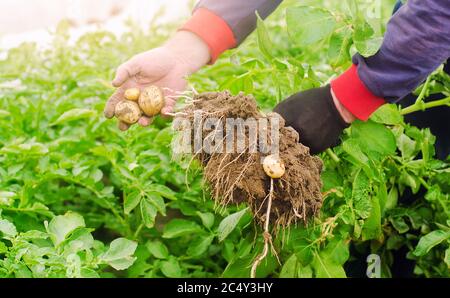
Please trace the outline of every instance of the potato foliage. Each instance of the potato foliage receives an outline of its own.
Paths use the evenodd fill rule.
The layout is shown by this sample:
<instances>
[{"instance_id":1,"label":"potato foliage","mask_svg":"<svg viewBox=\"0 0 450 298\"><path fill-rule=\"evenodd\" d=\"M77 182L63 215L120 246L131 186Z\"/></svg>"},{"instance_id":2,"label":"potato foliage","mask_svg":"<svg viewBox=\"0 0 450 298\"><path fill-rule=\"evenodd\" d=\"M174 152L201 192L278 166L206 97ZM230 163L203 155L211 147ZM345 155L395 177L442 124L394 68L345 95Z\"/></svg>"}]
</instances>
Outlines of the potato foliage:
<instances>
[{"instance_id":1,"label":"potato foliage","mask_svg":"<svg viewBox=\"0 0 450 298\"><path fill-rule=\"evenodd\" d=\"M159 118L147 129L135 127L124 133L118 130L115 123L104 118L102 112L106 99L114 92L109 82L117 66L132 55L160 45L180 24L158 25L154 19L145 31L130 22L128 33L118 36L102 30L86 34L74 42L70 41L69 25L63 22L56 29L52 43L44 48L30 42L0 54L0 277L249 277L251 263L264 246L247 208L239 206L216 210L198 165L171 159L170 146L173 135L169 120ZM321 213L314 223L280 230L273 242L282 264L271 254L258 266L257 276L290 277L349 277L357 259L364 264L369 253L381 256L381 276L390 278L399 250L414 263L414 276L450 277L449 163L435 159L434 146L435 138L428 129L419 129L404 123L403 115L407 112L394 105L385 105L367 122L357 122L345 131L341 145L322 154L325 166L322 178L325 198ZM357 50L368 56L376 51L392 6L383 0L379 19L367 18L363 0L355 7L352 1L312 1L286 1L269 20L258 22L258 28L239 49L227 52L216 64L209 66L190 78L190 82L199 92L227 90L254 94L260 106L268 111L279 101L294 92L321 85L350 66L352 53ZM417 94L450 93L450 78L439 69L431 77L425 87L418 87ZM366 276L364 266L357 275Z\"/></svg>"}]
</instances>

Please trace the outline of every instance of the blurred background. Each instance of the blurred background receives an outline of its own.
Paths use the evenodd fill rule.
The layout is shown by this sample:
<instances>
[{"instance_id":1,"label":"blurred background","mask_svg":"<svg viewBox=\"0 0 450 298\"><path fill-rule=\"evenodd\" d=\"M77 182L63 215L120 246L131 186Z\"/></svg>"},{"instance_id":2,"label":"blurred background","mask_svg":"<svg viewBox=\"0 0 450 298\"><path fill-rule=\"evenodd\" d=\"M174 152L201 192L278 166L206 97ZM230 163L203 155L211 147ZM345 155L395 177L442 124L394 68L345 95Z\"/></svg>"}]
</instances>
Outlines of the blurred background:
<instances>
[{"instance_id":1,"label":"blurred background","mask_svg":"<svg viewBox=\"0 0 450 298\"><path fill-rule=\"evenodd\" d=\"M67 19L73 27L73 33L74 38L90 30L101 28L109 30L115 33L122 33L125 29L125 21L131 19L144 27L157 14L164 14L159 20L164 21L187 18L195 2L194 0L67 0L0 0L0 48L6 49L16 46L25 41L31 41L44 44L51 39L51 30L62 20Z\"/></svg>"}]
</instances>

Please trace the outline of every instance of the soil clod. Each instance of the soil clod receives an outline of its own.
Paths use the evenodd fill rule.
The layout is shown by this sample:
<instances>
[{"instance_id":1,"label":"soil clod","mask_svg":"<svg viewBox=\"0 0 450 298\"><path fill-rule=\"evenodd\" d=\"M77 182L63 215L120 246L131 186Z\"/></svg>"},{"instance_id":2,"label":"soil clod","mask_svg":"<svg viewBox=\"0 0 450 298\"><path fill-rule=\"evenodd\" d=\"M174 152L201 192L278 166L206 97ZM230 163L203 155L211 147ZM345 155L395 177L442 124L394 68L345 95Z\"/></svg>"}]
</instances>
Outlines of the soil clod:
<instances>
[{"instance_id":1,"label":"soil clod","mask_svg":"<svg viewBox=\"0 0 450 298\"><path fill-rule=\"evenodd\" d=\"M183 118L190 120L193 138L194 136L194 113L201 113L203 122L210 116L222 121L217 126L205 130L203 126L202 137L204 141L213 131L223 131L223 143L218 142L217 146L225 151L226 123L225 119L255 119L279 117L279 157L285 165L285 174L279 179L274 179L272 205L270 216L270 223L277 227L282 226L286 227L301 220L305 222L316 214L322 205L321 184L320 175L322 168L322 162L318 157L310 155L309 148L299 143L301 137L293 128L284 126L284 121L276 112L265 115L259 111L255 99L250 95L241 94L234 96L227 92L209 92L195 95L191 104L186 107L183 112ZM270 190L271 178L263 171L262 160L267 154L250 150L255 142L251 142L249 136L249 129L245 127L245 150L238 152L206 152L202 149L195 153L194 158L198 159L204 167L204 175L211 189L213 196L220 205L236 204L245 202L249 205L258 223L263 226L266 219L267 200ZM267 130L267 138L272 141L271 125ZM237 143L236 134L233 141ZM192 137L192 147L194 142Z\"/></svg>"}]
</instances>

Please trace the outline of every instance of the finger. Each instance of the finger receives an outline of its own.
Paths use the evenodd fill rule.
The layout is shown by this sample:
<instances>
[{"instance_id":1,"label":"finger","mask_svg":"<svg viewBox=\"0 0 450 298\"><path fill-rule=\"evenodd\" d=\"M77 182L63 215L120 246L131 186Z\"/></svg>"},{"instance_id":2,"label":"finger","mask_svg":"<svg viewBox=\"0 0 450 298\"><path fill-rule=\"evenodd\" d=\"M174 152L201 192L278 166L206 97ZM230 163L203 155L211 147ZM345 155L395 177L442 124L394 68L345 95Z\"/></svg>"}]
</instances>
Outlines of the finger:
<instances>
[{"instance_id":1,"label":"finger","mask_svg":"<svg viewBox=\"0 0 450 298\"><path fill-rule=\"evenodd\" d=\"M165 101L165 106L162 108L161 113L162 117L166 118L168 117L167 113L173 113L174 107L176 103L176 100L173 98L167 98L166 96Z\"/></svg>"},{"instance_id":2,"label":"finger","mask_svg":"<svg viewBox=\"0 0 450 298\"><path fill-rule=\"evenodd\" d=\"M170 86L170 84L166 85L164 91L165 100L165 104L161 111L161 115L163 118L167 118L171 117L166 113L173 113L177 100L178 92L181 91L185 90L186 86L186 82L184 80L180 81L175 81L178 82Z\"/></svg>"},{"instance_id":3,"label":"finger","mask_svg":"<svg viewBox=\"0 0 450 298\"><path fill-rule=\"evenodd\" d=\"M171 116L166 114L170 114L173 113L173 107L171 106L165 106L161 111L161 117L166 118L172 117Z\"/></svg>"},{"instance_id":4,"label":"finger","mask_svg":"<svg viewBox=\"0 0 450 298\"><path fill-rule=\"evenodd\" d=\"M130 126L130 125L121 121L120 122L119 120L118 125L119 130L124 131L128 130Z\"/></svg>"},{"instance_id":5,"label":"finger","mask_svg":"<svg viewBox=\"0 0 450 298\"><path fill-rule=\"evenodd\" d=\"M153 122L153 118L151 117L143 116L138 120L138 124L143 127L147 127L148 126Z\"/></svg>"},{"instance_id":6,"label":"finger","mask_svg":"<svg viewBox=\"0 0 450 298\"><path fill-rule=\"evenodd\" d=\"M132 62L129 61L119 66L116 72L115 78L113 79L112 84L115 87L119 87L124 84L127 80L138 73L138 68L133 66Z\"/></svg>"},{"instance_id":7,"label":"finger","mask_svg":"<svg viewBox=\"0 0 450 298\"><path fill-rule=\"evenodd\" d=\"M118 88L114 93L108 100L105 105L104 112L105 117L109 119L110 119L114 116L115 110L115 108L118 102L120 102L124 97L124 92L122 88Z\"/></svg>"}]
</instances>

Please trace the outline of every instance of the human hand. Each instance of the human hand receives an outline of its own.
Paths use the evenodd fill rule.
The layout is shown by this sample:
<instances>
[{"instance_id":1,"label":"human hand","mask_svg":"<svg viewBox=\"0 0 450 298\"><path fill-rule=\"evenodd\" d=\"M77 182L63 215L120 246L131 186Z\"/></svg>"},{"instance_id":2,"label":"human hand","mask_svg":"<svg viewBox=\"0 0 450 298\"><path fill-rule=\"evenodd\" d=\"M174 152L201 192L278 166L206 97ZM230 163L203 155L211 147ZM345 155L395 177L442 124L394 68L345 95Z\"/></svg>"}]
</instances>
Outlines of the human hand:
<instances>
[{"instance_id":1,"label":"human hand","mask_svg":"<svg viewBox=\"0 0 450 298\"><path fill-rule=\"evenodd\" d=\"M162 116L171 113L176 102L175 98L177 92L184 91L186 87L186 77L195 72L203 66L208 63L210 59L209 48L201 39L191 32L183 31L178 31L176 35L163 46L139 54L133 57L118 68L114 79L112 83L114 87L119 87L109 99L106 104L104 111L105 117L110 118L114 117L115 106L123 99L125 90L131 88L137 88L142 89L149 85L155 85L162 88L166 97L165 104L161 112ZM143 115L138 122L140 126L147 126L151 123L152 119ZM123 122L119 121L119 129L126 130L131 126Z\"/></svg>"},{"instance_id":2,"label":"human hand","mask_svg":"<svg viewBox=\"0 0 450 298\"><path fill-rule=\"evenodd\" d=\"M297 93L280 103L275 107L274 111L281 115L286 120L286 126L291 126L298 132L302 143L310 148L312 154L319 153L330 147L335 146L339 143L339 138L344 129L356 118L343 107L334 95L329 85L324 87L312 89Z\"/></svg>"}]
</instances>

